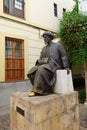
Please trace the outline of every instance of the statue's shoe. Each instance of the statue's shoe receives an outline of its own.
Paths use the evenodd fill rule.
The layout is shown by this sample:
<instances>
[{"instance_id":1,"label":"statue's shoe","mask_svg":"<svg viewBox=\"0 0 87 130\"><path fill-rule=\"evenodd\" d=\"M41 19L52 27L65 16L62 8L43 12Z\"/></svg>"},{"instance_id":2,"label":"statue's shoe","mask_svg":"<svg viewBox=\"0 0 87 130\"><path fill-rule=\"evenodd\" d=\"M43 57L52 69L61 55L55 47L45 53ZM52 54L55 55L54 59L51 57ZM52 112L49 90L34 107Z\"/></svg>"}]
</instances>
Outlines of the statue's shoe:
<instances>
[{"instance_id":1,"label":"statue's shoe","mask_svg":"<svg viewBox=\"0 0 87 130\"><path fill-rule=\"evenodd\" d=\"M53 94L53 92L47 93L49 92L42 93L44 94L37 93L32 90L30 93L29 91L27 95L28 97L39 96L45 96L51 94Z\"/></svg>"},{"instance_id":2,"label":"statue's shoe","mask_svg":"<svg viewBox=\"0 0 87 130\"><path fill-rule=\"evenodd\" d=\"M36 93L32 91L27 94L30 98L31 97L36 96Z\"/></svg>"}]
</instances>

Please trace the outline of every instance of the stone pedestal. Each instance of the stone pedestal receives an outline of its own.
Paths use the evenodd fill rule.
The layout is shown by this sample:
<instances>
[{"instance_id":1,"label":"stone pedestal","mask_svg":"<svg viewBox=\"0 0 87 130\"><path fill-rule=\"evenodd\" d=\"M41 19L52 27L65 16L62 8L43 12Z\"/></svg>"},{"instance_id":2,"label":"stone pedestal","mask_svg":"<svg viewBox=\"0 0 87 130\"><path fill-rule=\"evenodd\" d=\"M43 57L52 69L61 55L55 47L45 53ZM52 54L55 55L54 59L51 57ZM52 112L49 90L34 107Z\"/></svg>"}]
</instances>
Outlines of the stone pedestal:
<instances>
[{"instance_id":1,"label":"stone pedestal","mask_svg":"<svg viewBox=\"0 0 87 130\"><path fill-rule=\"evenodd\" d=\"M10 111L10 130L79 130L79 109L78 100L78 96L77 92L73 92L65 95L53 94L47 96L43 96L27 97L27 94L25 93L19 93L21 92L12 94L11 98Z\"/></svg>"}]
</instances>

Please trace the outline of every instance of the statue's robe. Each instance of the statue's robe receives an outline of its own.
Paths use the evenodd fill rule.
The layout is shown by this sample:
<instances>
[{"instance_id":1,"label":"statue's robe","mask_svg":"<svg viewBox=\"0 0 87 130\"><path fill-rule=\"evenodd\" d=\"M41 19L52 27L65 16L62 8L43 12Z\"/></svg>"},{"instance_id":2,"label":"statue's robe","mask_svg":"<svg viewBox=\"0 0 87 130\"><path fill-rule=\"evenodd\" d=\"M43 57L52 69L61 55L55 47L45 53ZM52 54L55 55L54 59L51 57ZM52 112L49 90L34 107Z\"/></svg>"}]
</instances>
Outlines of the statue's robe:
<instances>
[{"instance_id":1,"label":"statue's robe","mask_svg":"<svg viewBox=\"0 0 87 130\"><path fill-rule=\"evenodd\" d=\"M53 88L56 80L56 70L59 69L65 69L69 67L68 64L68 59L65 51L60 43L61 42L55 43L51 42L51 43L47 45L43 48L41 53L40 58L41 59L37 60L36 65L32 68L31 69L28 73L27 75L31 82L33 86L33 91L37 93L39 93L43 95L48 94L53 92ZM48 59L46 60L43 59ZM41 61L43 62L40 62Z\"/></svg>"}]
</instances>

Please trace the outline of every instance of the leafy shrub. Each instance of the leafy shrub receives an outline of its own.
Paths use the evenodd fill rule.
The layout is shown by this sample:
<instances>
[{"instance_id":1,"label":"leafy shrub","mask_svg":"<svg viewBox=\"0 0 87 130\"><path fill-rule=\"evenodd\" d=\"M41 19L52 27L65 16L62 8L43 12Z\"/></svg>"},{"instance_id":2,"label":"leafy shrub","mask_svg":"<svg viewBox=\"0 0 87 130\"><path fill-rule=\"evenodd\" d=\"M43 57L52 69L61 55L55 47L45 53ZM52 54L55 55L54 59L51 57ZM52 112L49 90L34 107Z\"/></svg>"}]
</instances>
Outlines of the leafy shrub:
<instances>
[{"instance_id":1,"label":"leafy shrub","mask_svg":"<svg viewBox=\"0 0 87 130\"><path fill-rule=\"evenodd\" d=\"M82 103L84 103L86 99L86 90L85 89L81 89L78 93L79 102Z\"/></svg>"},{"instance_id":2,"label":"leafy shrub","mask_svg":"<svg viewBox=\"0 0 87 130\"><path fill-rule=\"evenodd\" d=\"M69 61L72 63L82 63L87 60L87 16L86 16L82 14L78 13L77 7L77 3L76 6L73 10L72 12L65 12L63 15L63 17L61 21L60 22L60 27L58 31L58 35L61 39L62 43L64 46L69 57Z\"/></svg>"}]
</instances>

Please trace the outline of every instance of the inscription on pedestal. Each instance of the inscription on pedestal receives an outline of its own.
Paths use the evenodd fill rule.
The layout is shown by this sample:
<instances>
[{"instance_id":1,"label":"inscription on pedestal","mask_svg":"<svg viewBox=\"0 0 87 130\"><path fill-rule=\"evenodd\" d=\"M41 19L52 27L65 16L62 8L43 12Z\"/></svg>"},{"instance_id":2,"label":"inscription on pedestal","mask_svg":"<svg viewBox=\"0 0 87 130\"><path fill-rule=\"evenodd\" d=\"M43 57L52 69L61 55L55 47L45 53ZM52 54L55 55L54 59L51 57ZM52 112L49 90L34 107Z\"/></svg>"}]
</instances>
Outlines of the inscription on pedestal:
<instances>
[{"instance_id":1,"label":"inscription on pedestal","mask_svg":"<svg viewBox=\"0 0 87 130\"><path fill-rule=\"evenodd\" d=\"M16 111L23 116L25 116L25 114L24 110L17 106L16 107Z\"/></svg>"}]
</instances>

